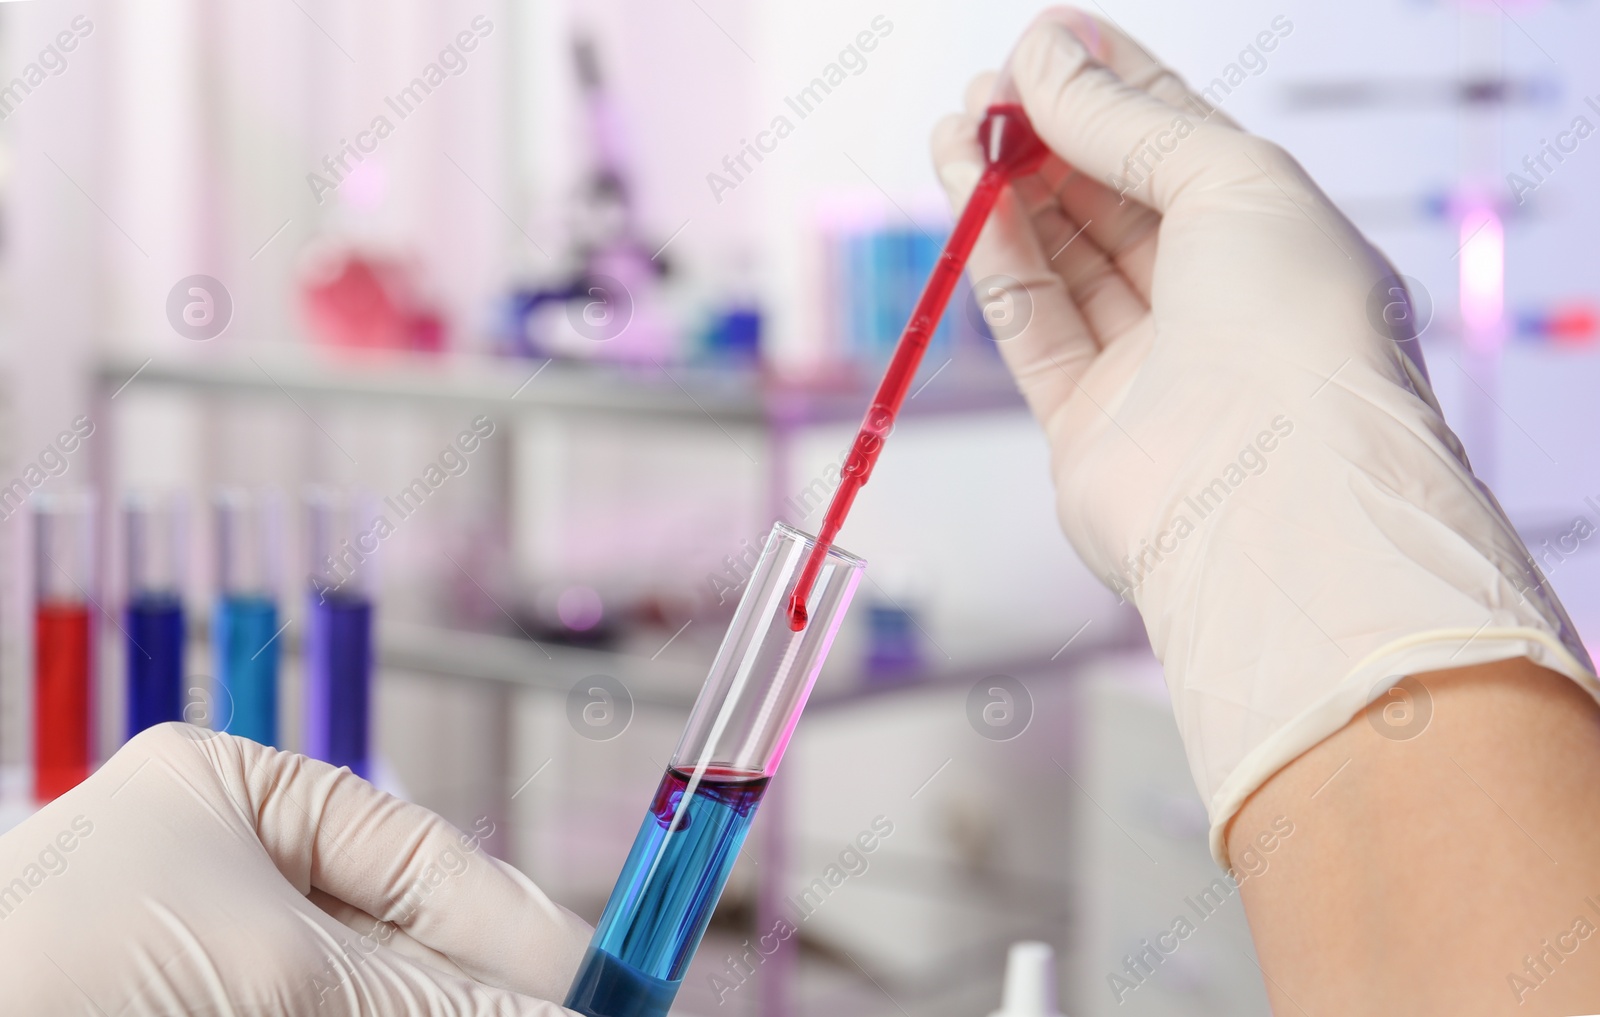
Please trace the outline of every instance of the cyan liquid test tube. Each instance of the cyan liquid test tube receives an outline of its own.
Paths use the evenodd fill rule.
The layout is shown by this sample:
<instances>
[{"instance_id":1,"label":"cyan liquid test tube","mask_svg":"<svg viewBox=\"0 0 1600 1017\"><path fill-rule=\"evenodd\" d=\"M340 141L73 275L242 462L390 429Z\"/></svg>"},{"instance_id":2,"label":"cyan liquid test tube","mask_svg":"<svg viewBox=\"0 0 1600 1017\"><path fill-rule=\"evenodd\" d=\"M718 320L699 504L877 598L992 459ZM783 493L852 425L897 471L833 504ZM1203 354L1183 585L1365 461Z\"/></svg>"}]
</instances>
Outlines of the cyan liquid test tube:
<instances>
[{"instance_id":1,"label":"cyan liquid test tube","mask_svg":"<svg viewBox=\"0 0 1600 1017\"><path fill-rule=\"evenodd\" d=\"M92 620L90 609L93 501L86 493L51 495L36 493L32 496L35 551L34 736L35 796L40 802L50 801L74 787L87 776L90 763L91 724Z\"/></svg>"},{"instance_id":2,"label":"cyan liquid test tube","mask_svg":"<svg viewBox=\"0 0 1600 1017\"><path fill-rule=\"evenodd\" d=\"M175 497L131 495L123 503L126 593L123 628L126 634L127 724L128 738L155 724L183 719L183 667L186 631L181 590L185 556L186 521L182 502Z\"/></svg>"},{"instance_id":3,"label":"cyan liquid test tube","mask_svg":"<svg viewBox=\"0 0 1600 1017\"><path fill-rule=\"evenodd\" d=\"M316 490L307 497L307 540L311 558L307 625L305 635L305 753L338 766L347 766L362 777L369 776L370 697L373 662L373 562L352 543L358 540L361 498Z\"/></svg>"},{"instance_id":4,"label":"cyan liquid test tube","mask_svg":"<svg viewBox=\"0 0 1600 1017\"><path fill-rule=\"evenodd\" d=\"M277 565L281 552L279 500L271 493L229 489L219 492L213 504L216 545L215 549L217 600L211 622L216 674L213 722L221 729L266 745L278 745L278 702L280 653L283 621L279 619Z\"/></svg>"},{"instance_id":5,"label":"cyan liquid test tube","mask_svg":"<svg viewBox=\"0 0 1600 1017\"><path fill-rule=\"evenodd\" d=\"M564 1005L590 1017L660 1017L668 1012L747 834L757 806L775 772L866 565L837 547L830 549L807 603L809 622L800 633L790 630L787 606L814 538L779 522L771 532L675 752L652 801Z\"/></svg>"}]
</instances>

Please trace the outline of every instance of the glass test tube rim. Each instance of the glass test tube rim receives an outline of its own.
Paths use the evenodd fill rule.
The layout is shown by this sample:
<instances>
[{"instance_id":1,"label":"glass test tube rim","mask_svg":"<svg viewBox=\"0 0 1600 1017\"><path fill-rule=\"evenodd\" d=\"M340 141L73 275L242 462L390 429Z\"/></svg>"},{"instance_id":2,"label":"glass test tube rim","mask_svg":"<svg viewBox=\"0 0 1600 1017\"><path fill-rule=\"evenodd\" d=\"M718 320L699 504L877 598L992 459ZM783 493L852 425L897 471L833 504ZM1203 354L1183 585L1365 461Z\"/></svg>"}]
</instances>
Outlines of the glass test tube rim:
<instances>
[{"instance_id":1,"label":"glass test tube rim","mask_svg":"<svg viewBox=\"0 0 1600 1017\"><path fill-rule=\"evenodd\" d=\"M780 532L798 539L807 551L817 543L818 537L779 519L773 523L773 527L768 536L769 541L774 533ZM830 544L826 558L838 558L841 563L856 569L864 569L868 563L867 559L845 550L837 544Z\"/></svg>"},{"instance_id":2,"label":"glass test tube rim","mask_svg":"<svg viewBox=\"0 0 1600 1017\"><path fill-rule=\"evenodd\" d=\"M269 486L257 487L241 484L224 484L215 488L210 499L213 549L213 583L217 596L256 595L275 600L280 597L283 585L284 529L285 501L282 490ZM240 557L231 545L238 542L248 543L254 550ZM253 560L255 569L245 567L245 558ZM254 583L242 576L255 572Z\"/></svg>"},{"instance_id":3,"label":"glass test tube rim","mask_svg":"<svg viewBox=\"0 0 1600 1017\"><path fill-rule=\"evenodd\" d=\"M764 609L753 606L748 614L744 613L749 597L742 597L708 675L708 684L714 679L726 644L739 628L763 618L769 631L782 633L795 653L814 635L814 626L826 625L828 630L821 633L822 647L815 654L821 659L804 679L805 686L775 747L759 769L732 764L734 772L749 773L753 779L774 777L799 718L845 614L842 610L828 619L813 616L805 628L796 633L788 628L786 618L787 595L797 582L800 570L819 538L779 519L773 525L762 555L764 559L775 541L793 540L789 565L774 565L791 573L788 579L773 590ZM691 777L690 794L707 771L719 766L715 751L720 735L720 722L713 721L713 731L699 743L696 721L702 704L697 701L668 765ZM844 596L848 605L868 563L866 559L834 545L830 545L824 557L825 566L843 569L851 588ZM721 701L726 712L737 699L739 687L749 676L747 663L744 676L722 690ZM788 682L773 682L762 714L777 706L777 692ZM819 602L829 585L819 581L812 589L812 599ZM759 721L748 725L753 738L762 728ZM746 651L750 657L761 642L756 639ZM735 760L745 754L742 749L731 754ZM693 753L701 758L686 758Z\"/></svg>"},{"instance_id":4,"label":"glass test tube rim","mask_svg":"<svg viewBox=\"0 0 1600 1017\"><path fill-rule=\"evenodd\" d=\"M122 559L122 593L128 602L146 595L169 595L182 600L188 586L190 515L189 492L180 488L137 487L123 492L120 498L120 531Z\"/></svg>"},{"instance_id":5,"label":"glass test tube rim","mask_svg":"<svg viewBox=\"0 0 1600 1017\"><path fill-rule=\"evenodd\" d=\"M93 599L90 592L98 575L95 518L99 504L95 490L88 488L70 487L64 490L31 492L28 498L34 572L32 585L35 604L89 603ZM70 561L62 563L48 552L51 546L71 548ZM60 589L63 578L72 592L64 594Z\"/></svg>"},{"instance_id":6,"label":"glass test tube rim","mask_svg":"<svg viewBox=\"0 0 1600 1017\"><path fill-rule=\"evenodd\" d=\"M320 602L333 599L375 601L379 590L382 546L370 551L358 547L352 539L363 530L362 519L374 519L381 514L378 494L364 484L343 484L319 481L303 485L300 495L302 529L300 550L306 570L304 584ZM341 546L358 560L347 576L338 577ZM326 552L322 558L318 558L319 551Z\"/></svg>"}]
</instances>

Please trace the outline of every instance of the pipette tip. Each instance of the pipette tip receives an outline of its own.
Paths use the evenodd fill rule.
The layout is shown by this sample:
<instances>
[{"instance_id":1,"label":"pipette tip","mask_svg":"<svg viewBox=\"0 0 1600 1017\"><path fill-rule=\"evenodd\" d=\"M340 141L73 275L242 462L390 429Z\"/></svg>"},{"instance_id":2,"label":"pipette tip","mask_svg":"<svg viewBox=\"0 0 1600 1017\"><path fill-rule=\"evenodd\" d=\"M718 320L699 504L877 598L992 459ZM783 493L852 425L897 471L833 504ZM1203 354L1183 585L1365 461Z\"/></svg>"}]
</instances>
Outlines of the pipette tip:
<instances>
[{"instance_id":1,"label":"pipette tip","mask_svg":"<svg viewBox=\"0 0 1600 1017\"><path fill-rule=\"evenodd\" d=\"M801 632L805 627L808 620L808 614L804 604L798 599L798 595L793 595L788 608L789 627L793 632Z\"/></svg>"}]
</instances>

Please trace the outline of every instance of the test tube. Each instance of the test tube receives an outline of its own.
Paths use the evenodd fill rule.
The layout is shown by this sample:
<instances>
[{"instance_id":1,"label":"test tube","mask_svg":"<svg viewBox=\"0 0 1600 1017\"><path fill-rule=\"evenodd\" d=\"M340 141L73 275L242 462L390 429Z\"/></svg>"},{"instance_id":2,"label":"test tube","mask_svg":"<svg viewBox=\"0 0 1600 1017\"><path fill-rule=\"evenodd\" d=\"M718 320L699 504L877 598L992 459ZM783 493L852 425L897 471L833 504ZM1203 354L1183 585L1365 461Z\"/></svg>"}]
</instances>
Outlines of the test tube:
<instances>
[{"instance_id":1,"label":"test tube","mask_svg":"<svg viewBox=\"0 0 1600 1017\"><path fill-rule=\"evenodd\" d=\"M155 724L183 719L183 664L186 634L182 598L183 549L186 530L183 507L179 499L137 494L125 498L124 507L127 592L123 626L126 637L127 717L126 733L129 738Z\"/></svg>"},{"instance_id":2,"label":"test tube","mask_svg":"<svg viewBox=\"0 0 1600 1017\"><path fill-rule=\"evenodd\" d=\"M269 493L253 493L240 489L224 489L214 499L217 600L212 620L212 639L216 673L216 716L228 732L269 746L278 744L278 696L281 624L278 615L279 501Z\"/></svg>"},{"instance_id":3,"label":"test tube","mask_svg":"<svg viewBox=\"0 0 1600 1017\"><path fill-rule=\"evenodd\" d=\"M92 566L93 500L86 494L32 495L35 545L35 723L34 732L35 796L40 802L53 800L87 777L90 759L91 622L89 609Z\"/></svg>"},{"instance_id":4,"label":"test tube","mask_svg":"<svg viewBox=\"0 0 1600 1017\"><path fill-rule=\"evenodd\" d=\"M791 630L787 608L814 538L780 522L772 529L669 765L654 796L564 1005L590 1017L658 1017L667 1013L707 925L761 800L776 770L866 564L836 547L829 549L806 602L809 623L799 632Z\"/></svg>"},{"instance_id":5,"label":"test tube","mask_svg":"<svg viewBox=\"0 0 1600 1017\"><path fill-rule=\"evenodd\" d=\"M358 526L360 498L316 489L307 496L307 543L310 554L307 626L304 645L306 682L304 752L338 766L346 766L364 778L369 772L369 724L372 665L373 586L371 558L377 547L375 540L366 541L370 550L362 549L362 528Z\"/></svg>"}]
</instances>

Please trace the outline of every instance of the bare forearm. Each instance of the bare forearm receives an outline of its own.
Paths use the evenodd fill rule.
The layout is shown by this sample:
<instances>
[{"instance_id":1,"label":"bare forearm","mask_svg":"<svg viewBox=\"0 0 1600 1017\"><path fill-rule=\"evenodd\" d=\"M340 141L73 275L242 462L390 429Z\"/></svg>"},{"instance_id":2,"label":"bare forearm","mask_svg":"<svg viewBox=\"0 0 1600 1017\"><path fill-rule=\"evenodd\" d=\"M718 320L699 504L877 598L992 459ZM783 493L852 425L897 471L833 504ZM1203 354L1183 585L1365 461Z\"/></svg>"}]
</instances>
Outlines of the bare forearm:
<instances>
[{"instance_id":1,"label":"bare forearm","mask_svg":"<svg viewBox=\"0 0 1600 1017\"><path fill-rule=\"evenodd\" d=\"M1293 821L1296 834L1275 853L1271 870L1240 888L1276 1014L1574 1014L1600 1011L1600 707L1572 682L1521 659L1418 676L1406 682L1413 702L1376 706L1277 773L1239 812L1227 834L1234 859L1280 815Z\"/></svg>"}]
</instances>

